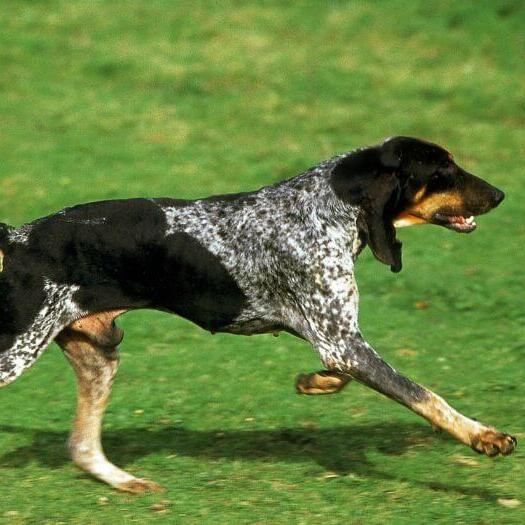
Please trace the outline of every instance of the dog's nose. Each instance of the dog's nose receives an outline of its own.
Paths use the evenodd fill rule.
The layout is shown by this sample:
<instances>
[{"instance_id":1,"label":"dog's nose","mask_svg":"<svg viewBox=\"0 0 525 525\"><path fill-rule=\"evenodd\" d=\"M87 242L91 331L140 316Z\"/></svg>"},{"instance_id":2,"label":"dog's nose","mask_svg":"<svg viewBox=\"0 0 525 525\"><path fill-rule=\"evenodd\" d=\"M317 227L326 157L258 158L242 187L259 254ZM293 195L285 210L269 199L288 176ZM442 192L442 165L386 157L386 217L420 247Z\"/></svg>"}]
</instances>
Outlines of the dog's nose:
<instances>
[{"instance_id":1,"label":"dog's nose","mask_svg":"<svg viewBox=\"0 0 525 525\"><path fill-rule=\"evenodd\" d=\"M499 205L504 199L505 197L505 193L502 191L498 189L495 189L493 193L493 197L495 204L495 206Z\"/></svg>"}]
</instances>

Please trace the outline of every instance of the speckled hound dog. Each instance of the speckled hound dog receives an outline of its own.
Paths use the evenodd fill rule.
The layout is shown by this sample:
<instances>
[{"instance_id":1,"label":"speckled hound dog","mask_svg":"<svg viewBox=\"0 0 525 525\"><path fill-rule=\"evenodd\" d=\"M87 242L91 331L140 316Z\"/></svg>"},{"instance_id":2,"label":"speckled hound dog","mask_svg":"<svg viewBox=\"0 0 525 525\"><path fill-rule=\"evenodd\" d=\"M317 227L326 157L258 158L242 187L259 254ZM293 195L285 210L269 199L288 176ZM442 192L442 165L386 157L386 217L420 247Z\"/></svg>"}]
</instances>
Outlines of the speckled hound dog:
<instances>
[{"instance_id":1,"label":"speckled hound dog","mask_svg":"<svg viewBox=\"0 0 525 525\"><path fill-rule=\"evenodd\" d=\"M75 206L16 229L0 225L0 385L7 385L31 365L54 338L68 357L78 377L78 409L69 445L73 459L79 467L120 490L135 492L160 488L152 481L135 478L107 461L100 443L101 421L118 363L117 346L123 337L113 320L125 311L146 307L180 314L208 331L247 334L284 330L310 341L328 370L299 376L296 387L301 394L335 393L353 378L401 403L479 452L491 455L512 453L517 440L460 414L437 395L396 372L363 340L358 325L358 294L353 268L358 254L368 244L377 259L396 272L401 271L401 245L396 239L395 227L430 222L462 233L475 230L474 216L485 213L503 201L504 193L458 167L448 152L432 143L398 136L376 146L350 152L326 161L298 176L254 192L189 201L162 198L107 201Z\"/></svg>"}]
</instances>

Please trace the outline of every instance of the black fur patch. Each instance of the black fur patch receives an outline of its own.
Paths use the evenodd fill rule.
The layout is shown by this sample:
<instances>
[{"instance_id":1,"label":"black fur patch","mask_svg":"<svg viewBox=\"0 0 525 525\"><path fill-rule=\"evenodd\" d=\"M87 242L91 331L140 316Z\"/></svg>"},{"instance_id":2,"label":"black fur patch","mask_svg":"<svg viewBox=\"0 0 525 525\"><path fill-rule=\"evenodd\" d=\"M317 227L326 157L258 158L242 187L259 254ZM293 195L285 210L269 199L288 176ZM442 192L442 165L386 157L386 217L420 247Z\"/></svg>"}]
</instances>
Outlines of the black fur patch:
<instances>
[{"instance_id":1,"label":"black fur patch","mask_svg":"<svg viewBox=\"0 0 525 525\"><path fill-rule=\"evenodd\" d=\"M56 283L77 285L81 288L73 297L80 307L91 312L123 307L160 309L178 314L209 330L217 330L231 323L242 309L246 298L236 282L216 257L189 235L181 232L165 237L166 217L157 203L143 198L125 201L107 201L76 206L35 222L26 243L11 243L5 247L5 269L0 275L0 350L9 348L15 335L24 332L35 317L43 302L43 275ZM162 199L163 204L174 206L186 206L186 201Z\"/></svg>"}]
</instances>

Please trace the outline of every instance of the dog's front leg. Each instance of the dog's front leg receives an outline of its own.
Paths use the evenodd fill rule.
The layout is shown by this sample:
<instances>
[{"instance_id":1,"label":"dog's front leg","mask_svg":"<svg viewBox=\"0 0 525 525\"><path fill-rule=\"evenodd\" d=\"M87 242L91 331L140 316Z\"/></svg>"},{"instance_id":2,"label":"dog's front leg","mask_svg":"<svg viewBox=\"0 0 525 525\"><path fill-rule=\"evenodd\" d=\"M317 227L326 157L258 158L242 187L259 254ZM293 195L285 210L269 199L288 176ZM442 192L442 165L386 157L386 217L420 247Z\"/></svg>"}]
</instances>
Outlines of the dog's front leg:
<instances>
[{"instance_id":1,"label":"dog's front leg","mask_svg":"<svg viewBox=\"0 0 525 525\"><path fill-rule=\"evenodd\" d=\"M344 373L364 384L406 406L429 421L433 427L447 432L463 443L471 447L478 452L493 456L500 454L508 455L517 447L515 438L464 416L448 405L445 400L429 390L400 374L383 360L358 334L342 339L322 338L315 344L325 365L336 373Z\"/></svg>"}]
</instances>

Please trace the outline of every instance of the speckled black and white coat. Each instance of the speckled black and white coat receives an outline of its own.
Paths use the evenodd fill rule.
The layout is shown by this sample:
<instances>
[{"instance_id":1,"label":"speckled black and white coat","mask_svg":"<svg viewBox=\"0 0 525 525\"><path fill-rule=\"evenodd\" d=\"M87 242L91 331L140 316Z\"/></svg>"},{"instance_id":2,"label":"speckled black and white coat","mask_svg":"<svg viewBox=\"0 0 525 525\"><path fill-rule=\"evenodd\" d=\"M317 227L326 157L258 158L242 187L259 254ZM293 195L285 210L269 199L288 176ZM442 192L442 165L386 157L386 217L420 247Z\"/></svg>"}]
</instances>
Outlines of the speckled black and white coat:
<instances>
[{"instance_id":1,"label":"speckled black and white coat","mask_svg":"<svg viewBox=\"0 0 525 525\"><path fill-rule=\"evenodd\" d=\"M400 243L395 239L394 218L410 204L410 184L418 177L428 178L439 162L451 163L449 153L426 142L400 137L376 146L334 157L296 177L253 192L188 201L165 198L104 201L74 206L16 229L0 224L0 387L11 382L36 361L47 345L74 321L97 312L151 308L179 314L207 330L245 335L284 330L310 341L327 369L345 373L433 420L431 404L441 399L395 371L363 340L358 327L358 292L354 274L356 258L368 242L375 256L396 271L401 269ZM456 191L465 195L470 191L470 209L483 213L498 204L503 194L480 179L459 171L449 180L462 180ZM470 443L480 424L468 420L468 436L459 438ZM461 416L447 406L448 422L435 423L445 427ZM431 182L419 180L418 184L426 188ZM434 193L448 191L442 184ZM441 420L445 410L440 404Z\"/></svg>"},{"instance_id":2,"label":"speckled black and white coat","mask_svg":"<svg viewBox=\"0 0 525 525\"><path fill-rule=\"evenodd\" d=\"M341 364L345 338L359 336L357 317L358 292L354 277L354 262L364 242L357 229L359 209L338 199L328 182L331 169L341 157L336 157L290 180L246 194L220 196L194 201L163 199L138 199L102 202L76 206L17 229L6 229L1 248L3 252L3 271L0 275L4 314L0 320L0 382L8 383L30 366L59 332L74 320L89 313L114 308L155 308L180 314L208 330L245 334L289 330L313 342L323 360ZM31 316L21 309L29 307Z\"/></svg>"}]
</instances>

